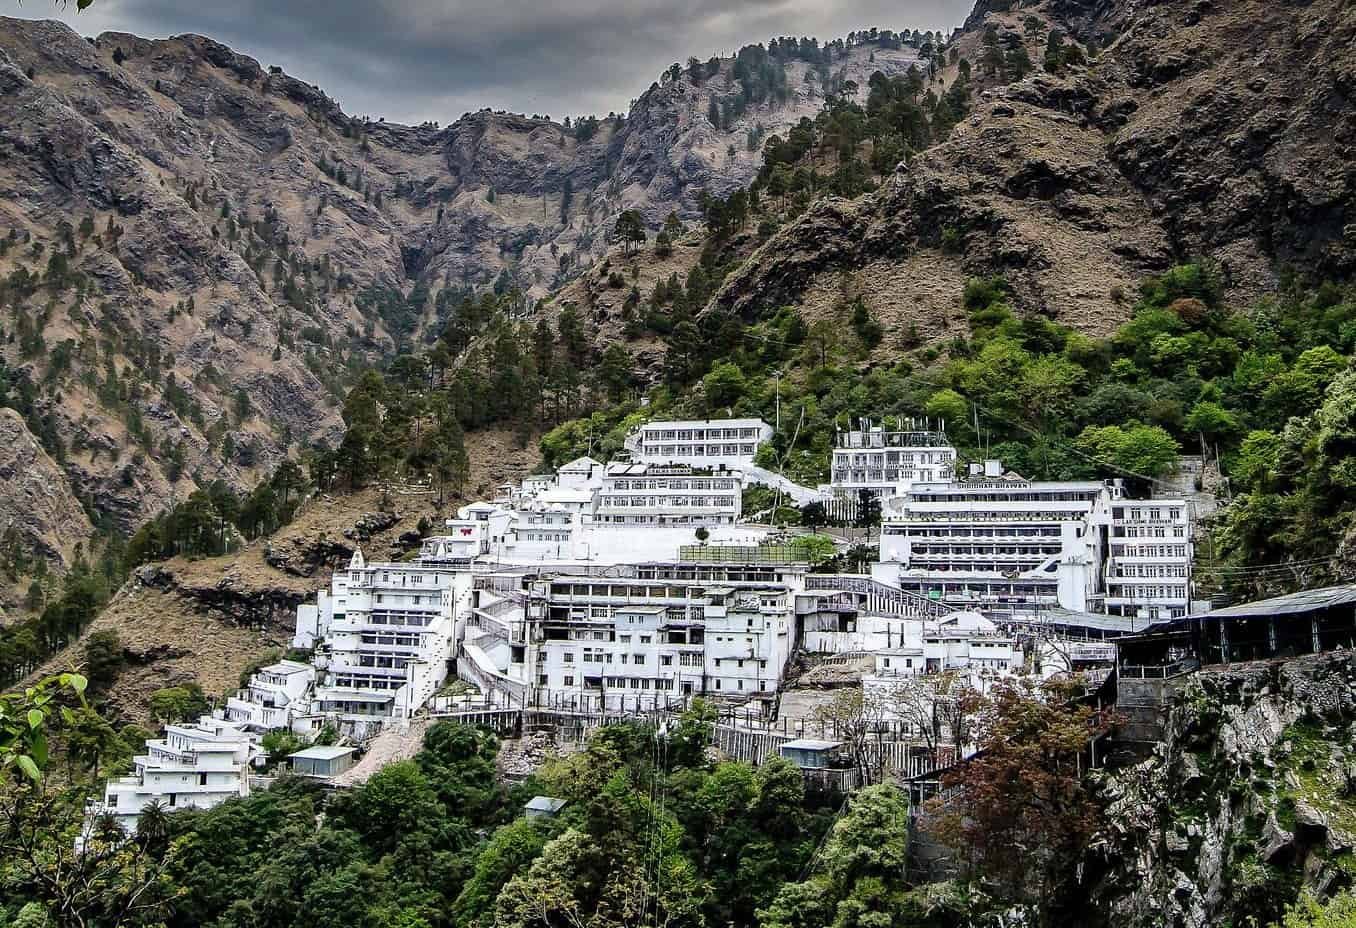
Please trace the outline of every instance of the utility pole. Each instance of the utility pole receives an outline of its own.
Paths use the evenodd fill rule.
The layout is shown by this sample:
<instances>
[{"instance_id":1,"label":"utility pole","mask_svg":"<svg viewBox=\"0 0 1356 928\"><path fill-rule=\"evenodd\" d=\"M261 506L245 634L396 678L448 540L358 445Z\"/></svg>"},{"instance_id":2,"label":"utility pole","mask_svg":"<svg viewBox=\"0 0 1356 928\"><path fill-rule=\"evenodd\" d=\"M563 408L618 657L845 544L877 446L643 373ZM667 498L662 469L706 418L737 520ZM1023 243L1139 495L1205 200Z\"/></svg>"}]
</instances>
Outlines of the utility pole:
<instances>
[{"instance_id":1,"label":"utility pole","mask_svg":"<svg viewBox=\"0 0 1356 928\"><path fill-rule=\"evenodd\" d=\"M779 370L772 372L775 379L775 430L780 432L780 380L783 373Z\"/></svg>"}]
</instances>

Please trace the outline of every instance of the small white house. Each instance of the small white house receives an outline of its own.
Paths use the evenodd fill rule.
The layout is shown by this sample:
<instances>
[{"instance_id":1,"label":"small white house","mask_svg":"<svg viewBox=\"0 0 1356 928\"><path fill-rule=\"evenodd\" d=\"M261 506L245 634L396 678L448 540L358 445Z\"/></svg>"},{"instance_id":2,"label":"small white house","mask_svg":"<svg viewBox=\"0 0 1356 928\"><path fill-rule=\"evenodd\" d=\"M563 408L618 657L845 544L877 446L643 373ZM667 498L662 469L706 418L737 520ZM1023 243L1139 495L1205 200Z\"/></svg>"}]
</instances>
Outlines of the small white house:
<instances>
[{"instance_id":1,"label":"small white house","mask_svg":"<svg viewBox=\"0 0 1356 928\"><path fill-rule=\"evenodd\" d=\"M289 760L292 771L297 775L322 780L329 780L350 769L354 766L356 748L351 746L329 745L315 745L289 755Z\"/></svg>"},{"instance_id":2,"label":"small white house","mask_svg":"<svg viewBox=\"0 0 1356 928\"><path fill-rule=\"evenodd\" d=\"M553 818L561 811L567 803L564 799L542 796L536 796L524 805L524 813L526 818L530 819Z\"/></svg>"}]
</instances>

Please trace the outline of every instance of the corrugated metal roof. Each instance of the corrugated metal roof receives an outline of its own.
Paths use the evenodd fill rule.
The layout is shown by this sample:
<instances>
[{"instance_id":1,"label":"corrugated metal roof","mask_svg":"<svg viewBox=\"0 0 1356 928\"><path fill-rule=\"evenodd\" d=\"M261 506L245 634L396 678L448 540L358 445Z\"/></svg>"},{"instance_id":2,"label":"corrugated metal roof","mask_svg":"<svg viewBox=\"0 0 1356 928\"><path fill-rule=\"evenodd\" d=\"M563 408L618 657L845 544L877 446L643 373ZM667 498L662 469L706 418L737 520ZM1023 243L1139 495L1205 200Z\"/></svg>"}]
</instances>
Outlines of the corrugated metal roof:
<instances>
[{"instance_id":1,"label":"corrugated metal roof","mask_svg":"<svg viewBox=\"0 0 1356 928\"><path fill-rule=\"evenodd\" d=\"M1145 618L1120 616L1071 610L1058 607L1045 607L1031 620L1031 624L1045 624L1095 629L1100 631L1129 633L1137 631L1146 631L1153 622Z\"/></svg>"},{"instance_id":2,"label":"corrugated metal roof","mask_svg":"<svg viewBox=\"0 0 1356 928\"><path fill-rule=\"evenodd\" d=\"M525 804L525 808L535 811L541 811L551 813L558 811L567 804L567 800L552 797L542 796L539 795L532 798L529 802Z\"/></svg>"},{"instance_id":3,"label":"corrugated metal roof","mask_svg":"<svg viewBox=\"0 0 1356 928\"><path fill-rule=\"evenodd\" d=\"M1356 584L1343 585L1304 591L1264 600L1215 610L1198 616L1203 620L1230 618L1262 617L1306 613L1347 604L1356 604Z\"/></svg>"}]
</instances>

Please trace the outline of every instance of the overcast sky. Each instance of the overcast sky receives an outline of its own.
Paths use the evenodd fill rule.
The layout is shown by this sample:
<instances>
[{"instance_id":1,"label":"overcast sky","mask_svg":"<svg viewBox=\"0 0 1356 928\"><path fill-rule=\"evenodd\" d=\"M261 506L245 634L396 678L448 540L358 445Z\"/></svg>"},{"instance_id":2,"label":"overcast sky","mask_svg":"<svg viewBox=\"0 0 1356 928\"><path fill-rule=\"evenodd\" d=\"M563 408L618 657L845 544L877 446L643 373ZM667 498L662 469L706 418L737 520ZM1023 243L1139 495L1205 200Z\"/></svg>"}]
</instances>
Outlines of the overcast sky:
<instances>
[{"instance_id":1,"label":"overcast sky","mask_svg":"<svg viewBox=\"0 0 1356 928\"><path fill-rule=\"evenodd\" d=\"M974 0L578 0L217 0L96 0L91 8L77 14L73 0L64 9L50 0L0 0L0 12L29 18L58 17L86 36L113 29L155 38L189 32L206 35L323 88L350 113L412 123L433 119L446 124L466 111L484 107L561 116L624 110L670 62L731 52L744 45L787 33L833 39L857 28L948 29L961 24Z\"/></svg>"}]
</instances>

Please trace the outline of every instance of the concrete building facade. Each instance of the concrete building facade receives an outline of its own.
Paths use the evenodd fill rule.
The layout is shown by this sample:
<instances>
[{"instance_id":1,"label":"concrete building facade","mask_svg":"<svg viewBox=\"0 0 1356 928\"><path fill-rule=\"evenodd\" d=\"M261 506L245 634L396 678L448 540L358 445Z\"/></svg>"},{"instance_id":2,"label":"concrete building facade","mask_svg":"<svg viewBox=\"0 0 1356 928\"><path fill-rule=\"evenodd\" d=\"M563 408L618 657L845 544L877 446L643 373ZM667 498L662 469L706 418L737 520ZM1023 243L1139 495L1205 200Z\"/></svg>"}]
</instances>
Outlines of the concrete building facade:
<instances>
[{"instance_id":1,"label":"concrete building facade","mask_svg":"<svg viewBox=\"0 0 1356 928\"><path fill-rule=\"evenodd\" d=\"M752 464L760 444L772 439L773 427L759 419L715 419L717 420L657 421L644 424L625 439L625 446L634 462L653 464L686 464L698 467L732 466L740 464Z\"/></svg>"}]
</instances>

